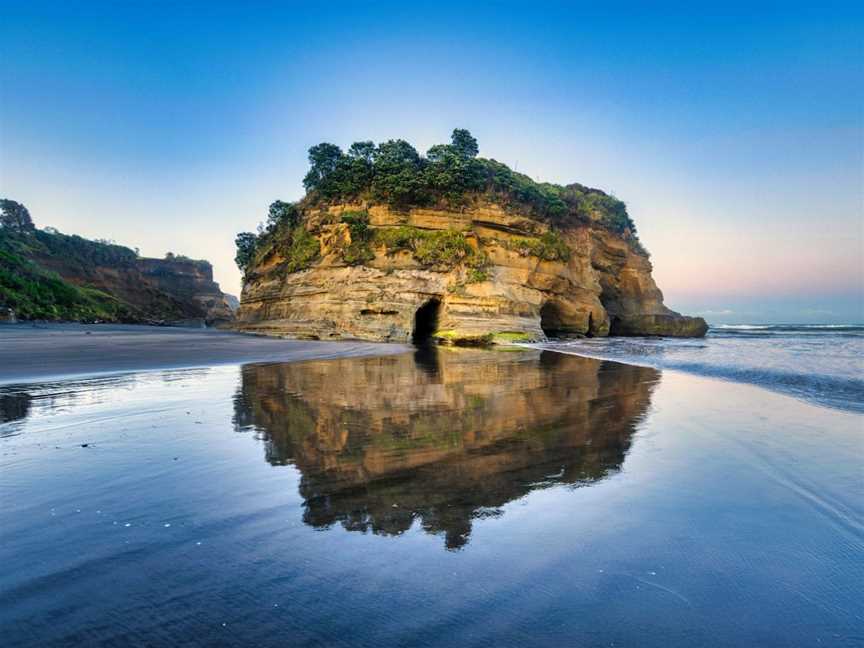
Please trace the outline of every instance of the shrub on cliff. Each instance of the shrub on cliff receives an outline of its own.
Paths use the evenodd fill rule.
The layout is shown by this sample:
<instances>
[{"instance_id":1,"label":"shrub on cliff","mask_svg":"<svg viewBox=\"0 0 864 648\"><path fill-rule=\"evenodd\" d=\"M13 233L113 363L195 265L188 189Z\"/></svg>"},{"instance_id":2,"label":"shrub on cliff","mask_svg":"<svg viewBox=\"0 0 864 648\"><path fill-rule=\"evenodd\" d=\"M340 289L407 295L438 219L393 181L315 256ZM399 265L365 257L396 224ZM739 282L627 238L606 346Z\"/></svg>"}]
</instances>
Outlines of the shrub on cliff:
<instances>
[{"instance_id":1,"label":"shrub on cliff","mask_svg":"<svg viewBox=\"0 0 864 648\"><path fill-rule=\"evenodd\" d=\"M245 273L254 259L258 240L257 236L250 232L244 232L236 234L235 243L236 249L235 262L240 270Z\"/></svg>"},{"instance_id":2,"label":"shrub on cliff","mask_svg":"<svg viewBox=\"0 0 864 648\"><path fill-rule=\"evenodd\" d=\"M350 242L342 251L342 259L349 265L359 265L372 260L375 256L370 246L373 236L373 232L369 227L368 212L344 212L341 218L342 222L348 225L350 237Z\"/></svg>"},{"instance_id":3,"label":"shrub on cliff","mask_svg":"<svg viewBox=\"0 0 864 648\"><path fill-rule=\"evenodd\" d=\"M568 261L572 252L568 245L558 233L553 231L544 232L540 237L517 237L506 241L506 247L524 256L533 256L548 261Z\"/></svg>"},{"instance_id":4,"label":"shrub on cliff","mask_svg":"<svg viewBox=\"0 0 864 648\"><path fill-rule=\"evenodd\" d=\"M424 266L445 269L450 269L463 263L468 269L469 282L478 282L486 279L489 260L485 253L477 250L469 243L464 233L456 230L441 230L429 231L409 226L376 229L372 238L374 244L387 248L388 253L399 251L410 251L415 260Z\"/></svg>"},{"instance_id":5,"label":"shrub on cliff","mask_svg":"<svg viewBox=\"0 0 864 648\"><path fill-rule=\"evenodd\" d=\"M287 248L285 270L290 273L298 271L309 267L320 256L320 244L317 238L304 227L299 225L292 230L289 244Z\"/></svg>"},{"instance_id":6,"label":"shrub on cliff","mask_svg":"<svg viewBox=\"0 0 864 648\"><path fill-rule=\"evenodd\" d=\"M6 249L18 252L24 257L36 256L61 258L67 267L76 268L85 274L95 266L110 266L129 267L136 263L138 256L137 251L104 239L90 240L77 235L67 235L49 227L42 230L36 229L26 207L14 201L3 199L0 204L2 226L0 230Z\"/></svg>"},{"instance_id":7,"label":"shrub on cliff","mask_svg":"<svg viewBox=\"0 0 864 648\"><path fill-rule=\"evenodd\" d=\"M390 140L377 146L371 141L356 142L345 152L332 143L319 144L309 149L310 168L303 181L308 194L301 204L276 201L271 204L266 222L259 225L259 234L242 233L237 236L237 265L244 271L279 245L279 241L291 241L293 231L302 219L302 208L309 205L368 200L403 210L413 206L438 206L456 209L468 204L476 197L483 197L508 207L521 210L560 228L575 220L601 225L623 236L637 253L648 255L638 239L635 226L623 202L601 191L576 183L565 186L548 183L539 183L495 160L478 158L479 148L476 139L465 129L454 129L450 144L433 145L424 156L404 140ZM352 233L352 242L342 253L348 264L361 264L373 258L370 245L375 237L390 249L417 249L417 233L396 229L383 230L374 234L359 232L359 222ZM542 240L525 242L525 253L549 260L566 260L570 253L558 241Z\"/></svg>"},{"instance_id":8,"label":"shrub on cliff","mask_svg":"<svg viewBox=\"0 0 864 648\"><path fill-rule=\"evenodd\" d=\"M465 260L472 255L474 251L472 247L467 241L463 233L453 230L442 230L430 232L418 242L414 255L421 264L434 267L452 267Z\"/></svg>"}]
</instances>

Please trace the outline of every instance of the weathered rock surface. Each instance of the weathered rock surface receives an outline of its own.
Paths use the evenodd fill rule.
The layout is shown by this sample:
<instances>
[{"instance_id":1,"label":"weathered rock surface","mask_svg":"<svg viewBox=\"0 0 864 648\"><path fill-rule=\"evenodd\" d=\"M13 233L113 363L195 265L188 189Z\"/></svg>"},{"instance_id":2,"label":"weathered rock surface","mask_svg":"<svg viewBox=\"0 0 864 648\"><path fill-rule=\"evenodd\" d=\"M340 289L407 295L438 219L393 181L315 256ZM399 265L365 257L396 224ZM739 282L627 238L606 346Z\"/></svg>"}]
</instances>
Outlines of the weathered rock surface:
<instances>
[{"instance_id":1,"label":"weathered rock surface","mask_svg":"<svg viewBox=\"0 0 864 648\"><path fill-rule=\"evenodd\" d=\"M234 319L234 310L231 306L227 296L221 290L218 283L214 282L212 267L209 262L181 258L167 259L141 258L138 262L138 266L146 281L158 289L190 305L199 312L208 325L218 326L231 323Z\"/></svg>"},{"instance_id":2,"label":"weathered rock surface","mask_svg":"<svg viewBox=\"0 0 864 648\"><path fill-rule=\"evenodd\" d=\"M418 329L429 325L438 340L461 343L543 339L548 335L644 335L703 336L708 328L703 319L682 316L664 306L662 294L651 277L651 261L624 237L598 225L580 222L556 231L570 249L569 260L545 260L520 249L519 241L535 240L550 228L545 222L506 210L493 203L482 203L460 212L424 209L399 212L380 205L339 205L304 211L303 226L317 238L321 255L306 269L288 273L286 252L277 245L247 270L238 317L238 328L259 333L324 339L355 338L371 340L408 341ZM391 249L372 241L370 258L357 266L347 264L342 251L352 243L350 228L340 220L343 213L367 212L371 230L411 227L428 232L450 230L461 232L472 248L489 260L480 278L464 262L447 268L424 265L409 251Z\"/></svg>"}]
</instances>

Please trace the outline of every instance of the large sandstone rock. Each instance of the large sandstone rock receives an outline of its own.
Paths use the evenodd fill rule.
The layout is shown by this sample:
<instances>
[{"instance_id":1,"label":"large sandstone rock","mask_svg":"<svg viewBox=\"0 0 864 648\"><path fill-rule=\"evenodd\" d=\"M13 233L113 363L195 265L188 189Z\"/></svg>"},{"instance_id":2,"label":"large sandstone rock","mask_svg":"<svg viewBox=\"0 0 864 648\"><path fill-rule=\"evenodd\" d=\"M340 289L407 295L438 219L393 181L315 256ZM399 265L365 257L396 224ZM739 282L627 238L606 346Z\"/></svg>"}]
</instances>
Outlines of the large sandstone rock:
<instances>
[{"instance_id":1,"label":"large sandstone rock","mask_svg":"<svg viewBox=\"0 0 864 648\"><path fill-rule=\"evenodd\" d=\"M571 251L569 260L544 260L518 249L517 241L540 236L549 229L547 224L527 216L508 212L494 204L482 204L460 212L420 209L398 212L379 205L341 205L304 212L304 224L320 242L320 256L309 268L287 273L285 253L276 246L247 271L238 314L238 328L259 333L323 339L355 338L371 340L409 341L413 333L428 326L439 340L457 344L542 339L549 335L652 335L703 336L708 328L701 318L684 317L667 308L652 277L649 259L621 236L593 223L577 223L558 231ZM408 226L426 231L449 230L461 231L470 245L489 259L485 280L478 280L463 263L450 267L425 267L409 252L371 245L373 257L361 265L347 265L341 252L352 241L349 227L340 221L342 212L366 210L372 229Z\"/></svg>"}]
</instances>

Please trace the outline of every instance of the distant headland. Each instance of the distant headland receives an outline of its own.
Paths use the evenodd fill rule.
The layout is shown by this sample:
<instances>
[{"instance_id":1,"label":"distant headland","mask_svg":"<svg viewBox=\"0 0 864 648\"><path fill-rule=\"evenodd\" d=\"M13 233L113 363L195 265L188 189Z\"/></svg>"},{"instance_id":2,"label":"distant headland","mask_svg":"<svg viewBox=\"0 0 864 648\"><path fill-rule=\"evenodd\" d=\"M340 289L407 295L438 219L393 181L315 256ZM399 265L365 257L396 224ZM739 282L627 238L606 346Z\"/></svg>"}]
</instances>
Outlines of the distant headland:
<instances>
[{"instance_id":1,"label":"distant headland","mask_svg":"<svg viewBox=\"0 0 864 648\"><path fill-rule=\"evenodd\" d=\"M76 235L63 234L51 228L36 229L27 207L13 200L3 198L0 202L0 321L31 320L225 326L234 320L233 297L224 294L213 280L212 265L208 262L170 253L161 259L140 257L135 250L104 240L89 240Z\"/></svg>"},{"instance_id":2,"label":"distant headland","mask_svg":"<svg viewBox=\"0 0 864 648\"><path fill-rule=\"evenodd\" d=\"M704 319L684 316L667 308L651 275L652 265L623 202L599 190L576 184L539 183L495 160L479 158L477 142L467 130L455 129L450 143L432 146L424 157L404 140L354 143L347 152L325 142L309 149L310 170L304 179L306 197L295 203L275 201L258 235L248 232L237 235L237 264L245 274L237 325L245 331L318 339L355 339L401 341L429 339L459 345L540 340L553 335L599 336L624 335L703 336L708 329Z\"/></svg>"}]
</instances>

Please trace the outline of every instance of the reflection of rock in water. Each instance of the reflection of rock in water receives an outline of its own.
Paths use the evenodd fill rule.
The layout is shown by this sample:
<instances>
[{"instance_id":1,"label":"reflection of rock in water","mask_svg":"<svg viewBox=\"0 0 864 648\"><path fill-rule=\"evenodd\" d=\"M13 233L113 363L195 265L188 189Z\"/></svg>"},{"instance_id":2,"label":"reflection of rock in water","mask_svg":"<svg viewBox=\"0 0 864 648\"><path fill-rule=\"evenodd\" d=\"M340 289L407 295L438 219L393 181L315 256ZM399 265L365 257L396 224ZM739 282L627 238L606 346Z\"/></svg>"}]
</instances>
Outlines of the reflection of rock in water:
<instances>
[{"instance_id":1,"label":"reflection of rock in water","mask_svg":"<svg viewBox=\"0 0 864 648\"><path fill-rule=\"evenodd\" d=\"M26 393L14 393L0 393L0 423L4 423L23 419L28 415L31 404L31 396Z\"/></svg>"},{"instance_id":2,"label":"reflection of rock in water","mask_svg":"<svg viewBox=\"0 0 864 648\"><path fill-rule=\"evenodd\" d=\"M655 370L545 352L506 353L485 351L432 349L416 355L344 359L293 364L249 365L242 370L242 388L235 398L235 423L239 429L256 429L265 443L267 461L276 465L295 464L302 475L300 490L306 502L305 523L321 528L339 522L347 529L394 535L407 530L417 518L428 532L445 534L447 548L457 548L467 543L473 518L500 513L499 507L537 488L555 484L589 485L621 467L636 425L648 408L652 388L659 376Z\"/></svg>"}]
</instances>

